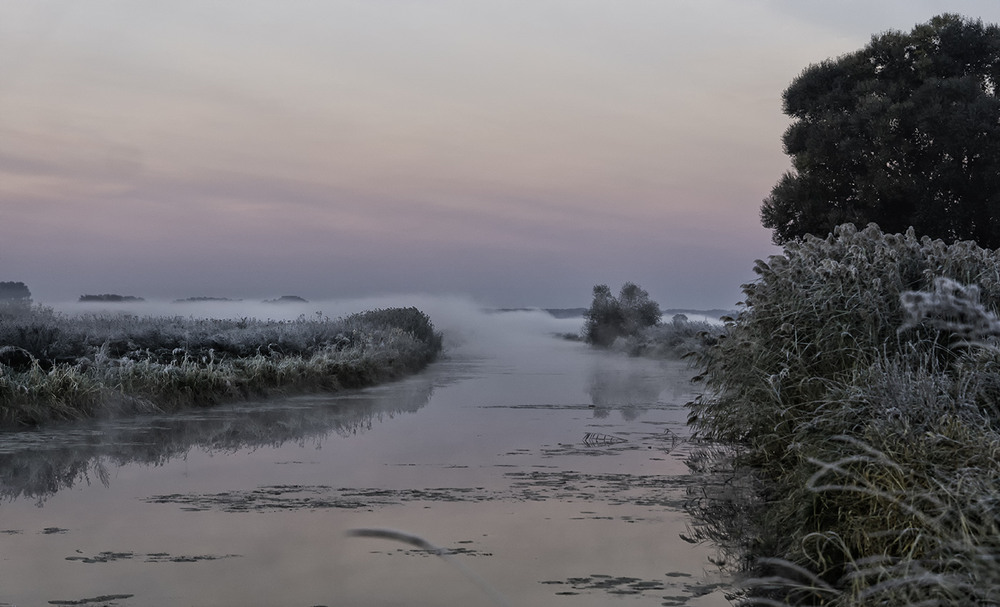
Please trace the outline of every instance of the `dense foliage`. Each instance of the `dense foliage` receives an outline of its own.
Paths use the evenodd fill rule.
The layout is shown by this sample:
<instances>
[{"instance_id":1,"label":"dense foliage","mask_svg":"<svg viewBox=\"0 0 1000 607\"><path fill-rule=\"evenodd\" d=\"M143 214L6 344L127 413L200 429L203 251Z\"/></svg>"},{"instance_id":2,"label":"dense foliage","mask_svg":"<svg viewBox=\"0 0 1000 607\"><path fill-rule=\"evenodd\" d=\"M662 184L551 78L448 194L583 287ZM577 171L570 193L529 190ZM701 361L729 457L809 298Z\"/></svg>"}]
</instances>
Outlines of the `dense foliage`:
<instances>
[{"instance_id":1,"label":"dense foliage","mask_svg":"<svg viewBox=\"0 0 1000 607\"><path fill-rule=\"evenodd\" d=\"M757 281L745 286L746 308L730 326L728 336L706 351L702 360L708 392L691 406L696 434L737 446L737 467L754 470L762 480L757 526L745 548L758 557L760 577L749 585L756 604L866 605L995 605L1000 599L1000 506L997 480L1000 475L1000 325L994 313L1000 301L1000 253L965 242L951 244L906 234L883 234L874 224L860 231L846 224L826 238L808 236L786 244L784 254L756 264Z\"/></svg>"},{"instance_id":2,"label":"dense foliage","mask_svg":"<svg viewBox=\"0 0 1000 607\"><path fill-rule=\"evenodd\" d=\"M144 298L136 296L106 293L104 294L85 294L80 296L78 301L82 303L97 302L114 302L118 303L125 302L140 302L144 301Z\"/></svg>"},{"instance_id":3,"label":"dense foliage","mask_svg":"<svg viewBox=\"0 0 1000 607\"><path fill-rule=\"evenodd\" d=\"M613 296L609 287L603 284L594 286L592 303L585 315L584 338L588 343L601 347L610 347L618 338L638 335L643 329L657 325L660 321L661 313L659 305L649 298L649 294L634 283L628 282L623 285L617 298Z\"/></svg>"},{"instance_id":4,"label":"dense foliage","mask_svg":"<svg viewBox=\"0 0 1000 607\"><path fill-rule=\"evenodd\" d=\"M715 342L726 330L724 326L703 320L691 320L684 314L675 314L669 322L662 322L639 330L636 334L617 339L611 347L614 350L623 352L631 356L641 356L650 358L673 359L681 359L698 353Z\"/></svg>"},{"instance_id":5,"label":"dense foliage","mask_svg":"<svg viewBox=\"0 0 1000 607\"><path fill-rule=\"evenodd\" d=\"M784 174L762 206L762 224L771 229L778 245L806 234L825 236L840 223L868 224L872 221L888 232L902 232L912 225L918 233L951 242L970 239L987 248L1000 247L1000 103L997 87L1000 82L1000 28L945 13L907 33L892 31L876 36L862 50L809 67L784 91L784 112L794 120L782 138L786 153L792 157L794 171Z\"/></svg>"},{"instance_id":6,"label":"dense foliage","mask_svg":"<svg viewBox=\"0 0 1000 607\"><path fill-rule=\"evenodd\" d=\"M166 410L187 406L203 406L226 400L265 395L277 390L294 391L364 386L419 369L435 358L441 347L441 338L426 315L414 308L375 310L333 320L320 316L287 322L244 319L227 320L172 317L141 317L125 314L61 315L45 307L0 306L0 425L28 425L50 420L129 412Z\"/></svg>"},{"instance_id":7,"label":"dense foliage","mask_svg":"<svg viewBox=\"0 0 1000 607\"><path fill-rule=\"evenodd\" d=\"M17 302L24 303L30 303L31 299L31 293L27 286L22 282L5 281L0 283L0 301L8 304Z\"/></svg>"}]
</instances>

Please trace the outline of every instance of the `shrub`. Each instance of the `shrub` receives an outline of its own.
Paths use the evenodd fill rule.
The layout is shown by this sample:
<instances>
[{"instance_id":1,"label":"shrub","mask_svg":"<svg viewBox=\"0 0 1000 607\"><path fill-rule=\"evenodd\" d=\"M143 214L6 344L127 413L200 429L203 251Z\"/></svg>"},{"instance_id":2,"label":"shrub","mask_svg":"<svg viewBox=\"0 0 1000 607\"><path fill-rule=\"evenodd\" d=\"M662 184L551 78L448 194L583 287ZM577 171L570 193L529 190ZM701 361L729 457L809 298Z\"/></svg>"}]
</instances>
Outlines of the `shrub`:
<instances>
[{"instance_id":1,"label":"shrub","mask_svg":"<svg viewBox=\"0 0 1000 607\"><path fill-rule=\"evenodd\" d=\"M995 478L1000 477L1000 434L996 425L1000 395L1000 349L996 344L996 307L1000 299L1000 254L965 242L948 245L909 233L887 236L872 225L860 231L846 224L824 239L809 236L786 245L784 254L756 264L757 282L744 286L745 308L729 326L728 335L701 355L707 392L691 406L691 421L698 435L736 446L736 466L753 469L764 481L757 520L759 536L749 547L760 558L750 596L760 604L887 605L931 604L984 605L997 603L998 574L994 562L1000 546Z\"/></svg>"},{"instance_id":2,"label":"shrub","mask_svg":"<svg viewBox=\"0 0 1000 607\"><path fill-rule=\"evenodd\" d=\"M898 334L896 330L908 324L901 296L910 291L933 291L936 278L946 277L964 284L976 284L988 309L1000 302L1000 254L963 242L946 245L941 240L917 239L912 231L902 235L884 235L874 224L861 231L846 223L825 239L809 236L786 245L784 254L756 263L757 281L744 286L745 308L730 327L729 336L703 356L704 376L712 395L696 404L692 420L702 435L727 442L748 443L762 455L782 452L792 428L801 420L809 418L826 393L831 381L848 381L853 375L871 367L880 358L890 359L915 350L930 350L945 358L950 355L931 330L916 327ZM743 403L755 403L752 412Z\"/></svg>"},{"instance_id":3,"label":"shrub","mask_svg":"<svg viewBox=\"0 0 1000 607\"><path fill-rule=\"evenodd\" d=\"M144 298L136 296L115 294L85 294L80 296L78 301L82 303L91 302L109 302L114 303L139 302L143 302Z\"/></svg>"},{"instance_id":4,"label":"shrub","mask_svg":"<svg viewBox=\"0 0 1000 607\"><path fill-rule=\"evenodd\" d=\"M376 310L337 319L300 317L294 321L227 320L168 317L138 317L126 314L94 314L69 317L39 306L0 313L0 425L31 425L49 420L209 405L217 402L284 391L301 391L365 386L420 369L434 359L441 349L441 339L428 317L415 308Z\"/></svg>"},{"instance_id":5,"label":"shrub","mask_svg":"<svg viewBox=\"0 0 1000 607\"><path fill-rule=\"evenodd\" d=\"M656 358L672 358L677 359L695 355L713 344L727 332L724 326L703 321L693 321L683 314L675 314L669 323L660 323L640 330L637 334L617 340L612 347L622 350L631 356L642 356Z\"/></svg>"},{"instance_id":6,"label":"shrub","mask_svg":"<svg viewBox=\"0 0 1000 607\"><path fill-rule=\"evenodd\" d=\"M658 304L650 299L648 293L633 283L627 282L622 287L618 298L614 297L607 285L596 285L593 290L593 301L585 316L584 337L587 342L598 347L609 347L620 337L636 336L645 328L657 325L660 321L661 312Z\"/></svg>"},{"instance_id":7,"label":"shrub","mask_svg":"<svg viewBox=\"0 0 1000 607\"><path fill-rule=\"evenodd\" d=\"M8 282L0 282L0 303L31 303L31 293L27 286L22 282L6 281Z\"/></svg>"}]
</instances>

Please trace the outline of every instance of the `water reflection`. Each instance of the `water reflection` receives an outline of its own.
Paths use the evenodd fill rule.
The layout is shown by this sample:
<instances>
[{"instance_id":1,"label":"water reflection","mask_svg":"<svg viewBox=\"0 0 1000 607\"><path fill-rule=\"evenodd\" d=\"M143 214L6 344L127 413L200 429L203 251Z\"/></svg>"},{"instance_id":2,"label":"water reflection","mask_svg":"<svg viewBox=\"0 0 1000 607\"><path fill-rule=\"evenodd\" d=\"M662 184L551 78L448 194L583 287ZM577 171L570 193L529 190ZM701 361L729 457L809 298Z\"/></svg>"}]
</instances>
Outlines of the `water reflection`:
<instances>
[{"instance_id":1,"label":"water reflection","mask_svg":"<svg viewBox=\"0 0 1000 607\"><path fill-rule=\"evenodd\" d=\"M735 448L701 442L687 457L686 463L694 476L699 479L698 483L687 488L688 500L684 507L689 517L688 529L682 538L691 543L700 543L714 546L717 552L712 562L725 572L736 577L745 577L751 569L755 556L760 550L759 542L766 536L759 524L759 513L764 506L760 497L764 492L761 479L748 470L737 470L734 464Z\"/></svg>"},{"instance_id":2,"label":"water reflection","mask_svg":"<svg viewBox=\"0 0 1000 607\"><path fill-rule=\"evenodd\" d=\"M0 435L0 489L11 501L1 505L0 552L5 556L0 604L91 604L94 596L123 605L482 605L486 596L436 558L375 538L347 538L351 529L394 529L417 535L445 548L517 605L605 606L611 602L722 607L726 581L705 558L715 553L709 546L684 544L686 491L702 483L684 464L689 445L672 440L686 429L684 403L693 397L685 365L620 357L561 340L517 338L512 331L496 331L498 341L475 341L477 351L437 362L418 378L334 398L315 396L197 411L185 415L66 426L51 431ZM587 444L587 435L607 436L606 444ZM608 419L593 419L597 408L608 412ZM46 507L32 507L32 496Z\"/></svg>"},{"instance_id":3,"label":"water reflection","mask_svg":"<svg viewBox=\"0 0 1000 607\"><path fill-rule=\"evenodd\" d=\"M163 416L146 416L127 419L53 425L39 430L0 433L0 498L11 501L20 498L35 499L40 506L51 495L80 483L100 482L106 486L110 483L109 469L135 463L157 467L196 448L209 452L227 452L264 447L277 447L290 442L302 445L311 441L319 443L333 434L348 436L370 430L374 424L402 413L414 413L428 403L435 388L432 376L414 377L392 385L357 392L300 396L281 400L244 403Z\"/></svg>"},{"instance_id":4,"label":"water reflection","mask_svg":"<svg viewBox=\"0 0 1000 607\"><path fill-rule=\"evenodd\" d=\"M627 421L635 420L648 410L662 406L661 395L668 387L674 389L672 397L678 396L685 388L683 380L679 381L676 371L676 364L668 366L649 360L626 359L629 364L619 366L606 364L594 365L589 372L588 392L593 406L593 414L595 418L607 418L613 410L618 410L623 419Z\"/></svg>"}]
</instances>

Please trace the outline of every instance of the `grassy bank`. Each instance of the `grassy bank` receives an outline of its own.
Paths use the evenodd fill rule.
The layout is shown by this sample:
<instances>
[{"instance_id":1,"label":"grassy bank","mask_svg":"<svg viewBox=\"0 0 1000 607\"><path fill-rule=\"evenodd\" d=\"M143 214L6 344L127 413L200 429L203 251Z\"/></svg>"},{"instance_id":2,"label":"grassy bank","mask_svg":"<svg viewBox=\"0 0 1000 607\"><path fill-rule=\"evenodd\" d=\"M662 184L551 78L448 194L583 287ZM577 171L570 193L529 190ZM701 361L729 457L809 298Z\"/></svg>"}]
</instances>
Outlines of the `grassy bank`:
<instances>
[{"instance_id":1,"label":"grassy bank","mask_svg":"<svg viewBox=\"0 0 1000 607\"><path fill-rule=\"evenodd\" d=\"M414 308L375 310L337 319L299 317L296 321L229 320L132 316L125 314L62 315L38 306L10 305L0 308L0 426L27 426L54 420L173 410L277 393L362 387L395 378L420 369L433 360L441 349L441 338L426 315Z\"/></svg>"},{"instance_id":2,"label":"grassy bank","mask_svg":"<svg viewBox=\"0 0 1000 607\"><path fill-rule=\"evenodd\" d=\"M1000 254L965 243L947 245L908 234L887 236L872 226L860 231L843 225L829 239L809 238L788 244L783 255L756 264L757 281L744 287L747 307L730 326L727 337L702 354L706 395L692 405L691 420L699 436L731 445L737 471L750 471L756 479L757 508L738 541L753 566L743 599L750 605L995 605L1000 599L1000 355L1000 323L993 314L1000 303Z\"/></svg>"}]
</instances>

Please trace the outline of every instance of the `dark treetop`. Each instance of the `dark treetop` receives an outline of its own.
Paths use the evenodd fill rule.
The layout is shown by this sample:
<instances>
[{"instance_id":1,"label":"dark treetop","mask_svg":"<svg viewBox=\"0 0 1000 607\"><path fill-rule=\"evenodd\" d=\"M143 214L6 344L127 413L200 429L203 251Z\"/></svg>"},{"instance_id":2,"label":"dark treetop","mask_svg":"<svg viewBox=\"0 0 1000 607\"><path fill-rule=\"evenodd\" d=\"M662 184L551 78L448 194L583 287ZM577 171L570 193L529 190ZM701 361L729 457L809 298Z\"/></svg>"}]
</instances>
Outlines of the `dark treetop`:
<instances>
[{"instance_id":1,"label":"dark treetop","mask_svg":"<svg viewBox=\"0 0 1000 607\"><path fill-rule=\"evenodd\" d=\"M877 223L885 232L903 232L912 225L918 234L950 241L970 239L987 248L1000 247L1000 101L997 97L997 84L1000 80L1000 28L946 13L905 33L891 31L873 37L870 43L859 51L808 67L784 92L784 113L795 119L782 138L786 153L791 156L794 169L782 176L761 208L762 225L771 229L777 245L809 233L825 237L836 225Z\"/></svg>"}]
</instances>

